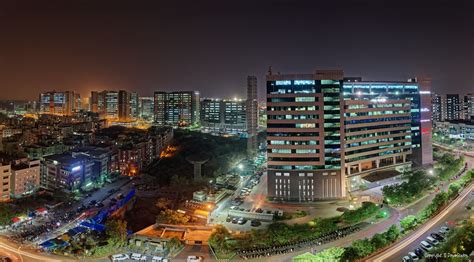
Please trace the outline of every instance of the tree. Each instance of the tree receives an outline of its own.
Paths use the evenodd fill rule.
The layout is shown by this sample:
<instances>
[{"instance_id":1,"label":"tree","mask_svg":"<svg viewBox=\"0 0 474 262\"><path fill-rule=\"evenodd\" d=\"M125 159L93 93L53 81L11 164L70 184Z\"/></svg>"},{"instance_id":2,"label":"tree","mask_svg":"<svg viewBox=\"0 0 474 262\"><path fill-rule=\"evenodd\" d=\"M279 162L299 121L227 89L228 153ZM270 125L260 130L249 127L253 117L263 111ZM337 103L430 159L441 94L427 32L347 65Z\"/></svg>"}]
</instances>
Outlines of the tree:
<instances>
[{"instance_id":1,"label":"tree","mask_svg":"<svg viewBox=\"0 0 474 262\"><path fill-rule=\"evenodd\" d=\"M179 249L182 245L181 241L178 238L175 237L171 238L166 244L166 248L167 246L168 250L173 251Z\"/></svg>"},{"instance_id":2,"label":"tree","mask_svg":"<svg viewBox=\"0 0 474 262\"><path fill-rule=\"evenodd\" d=\"M386 246L387 244L387 240L383 234L381 234L377 233L372 237L371 242L375 249L376 250Z\"/></svg>"},{"instance_id":3,"label":"tree","mask_svg":"<svg viewBox=\"0 0 474 262\"><path fill-rule=\"evenodd\" d=\"M400 221L400 224L402 228L406 231L411 229L415 227L416 226L418 221L417 222L417 217L413 215L408 215Z\"/></svg>"},{"instance_id":4,"label":"tree","mask_svg":"<svg viewBox=\"0 0 474 262\"><path fill-rule=\"evenodd\" d=\"M392 242L396 241L400 235L400 231L397 226L393 225L392 226L391 225L387 231L382 234L384 234L387 241Z\"/></svg>"},{"instance_id":5,"label":"tree","mask_svg":"<svg viewBox=\"0 0 474 262\"><path fill-rule=\"evenodd\" d=\"M127 222L123 220L108 220L105 225L106 227L106 234L108 237L108 242L113 246L121 247L125 245L126 244L127 236Z\"/></svg>"},{"instance_id":6,"label":"tree","mask_svg":"<svg viewBox=\"0 0 474 262\"><path fill-rule=\"evenodd\" d=\"M157 204L155 204L157 208L162 209L167 209L171 206L171 202L172 203L170 199L166 198L159 198L156 203Z\"/></svg>"},{"instance_id":7,"label":"tree","mask_svg":"<svg viewBox=\"0 0 474 262\"><path fill-rule=\"evenodd\" d=\"M315 254L314 258L312 258L311 262L323 262L340 261L341 258L345 250L341 247L333 247L324 250L316 254Z\"/></svg>"},{"instance_id":8,"label":"tree","mask_svg":"<svg viewBox=\"0 0 474 262\"><path fill-rule=\"evenodd\" d=\"M224 253L229 253L231 248L230 247L227 240L231 237L231 235L227 228L222 225L216 225L213 230L213 232L210 237L209 240L210 245L218 250L219 252Z\"/></svg>"},{"instance_id":9,"label":"tree","mask_svg":"<svg viewBox=\"0 0 474 262\"><path fill-rule=\"evenodd\" d=\"M160 213L156 219L156 223L161 224L187 224L190 219L190 217L186 215L171 209L167 209L160 211Z\"/></svg>"},{"instance_id":10,"label":"tree","mask_svg":"<svg viewBox=\"0 0 474 262\"><path fill-rule=\"evenodd\" d=\"M363 258L369 255L376 250L368 238L365 239L353 241L351 245L347 248L342 256L342 261L354 261L358 259Z\"/></svg>"}]
</instances>

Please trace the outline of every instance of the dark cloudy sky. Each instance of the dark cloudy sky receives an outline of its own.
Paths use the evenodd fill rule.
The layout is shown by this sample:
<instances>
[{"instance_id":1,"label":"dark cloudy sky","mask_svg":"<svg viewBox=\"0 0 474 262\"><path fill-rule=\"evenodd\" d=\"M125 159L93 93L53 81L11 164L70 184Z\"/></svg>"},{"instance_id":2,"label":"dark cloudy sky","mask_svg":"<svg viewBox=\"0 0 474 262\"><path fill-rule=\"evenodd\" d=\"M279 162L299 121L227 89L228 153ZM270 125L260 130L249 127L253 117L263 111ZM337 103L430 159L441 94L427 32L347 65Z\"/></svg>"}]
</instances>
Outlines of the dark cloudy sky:
<instances>
[{"instance_id":1,"label":"dark cloudy sky","mask_svg":"<svg viewBox=\"0 0 474 262\"><path fill-rule=\"evenodd\" d=\"M84 95L95 89L119 89L134 90L143 95L151 95L154 90L200 90L204 96L221 97L244 96L246 75L253 74L259 77L260 95L264 94L264 76L270 64L276 72L311 72L315 69L343 69L348 76L361 76L369 80L403 80L418 74L431 75L434 90L440 92L461 92L474 91L474 0L429 1L425 0L346 0L273 0L188 0L149 1L95 0L86 1L62 0L0 0L0 98L23 99L36 99L39 92L49 90L78 90Z\"/></svg>"}]
</instances>

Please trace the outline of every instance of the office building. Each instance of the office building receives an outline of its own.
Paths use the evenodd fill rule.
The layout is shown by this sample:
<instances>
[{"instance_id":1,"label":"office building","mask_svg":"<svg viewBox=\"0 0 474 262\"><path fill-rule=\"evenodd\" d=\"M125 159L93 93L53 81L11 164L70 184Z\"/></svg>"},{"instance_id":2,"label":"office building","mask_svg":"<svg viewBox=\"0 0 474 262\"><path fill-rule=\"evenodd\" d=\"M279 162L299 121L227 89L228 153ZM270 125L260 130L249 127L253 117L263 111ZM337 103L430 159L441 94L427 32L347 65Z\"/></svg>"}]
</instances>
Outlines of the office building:
<instances>
[{"instance_id":1,"label":"office building","mask_svg":"<svg viewBox=\"0 0 474 262\"><path fill-rule=\"evenodd\" d=\"M256 76L247 76L247 96L246 107L247 113L246 115L248 140L247 141L247 153L251 156L255 155L257 147L257 139L258 117L258 91L257 80Z\"/></svg>"},{"instance_id":2,"label":"office building","mask_svg":"<svg viewBox=\"0 0 474 262\"><path fill-rule=\"evenodd\" d=\"M443 119L442 108L442 101L441 95L437 94L432 94L432 120L435 122L439 122L445 120Z\"/></svg>"},{"instance_id":3,"label":"office building","mask_svg":"<svg viewBox=\"0 0 474 262\"><path fill-rule=\"evenodd\" d=\"M177 91L175 92L155 92L154 95L155 123L159 125L183 126L187 126L200 123L200 105L199 92L195 91Z\"/></svg>"},{"instance_id":4,"label":"office building","mask_svg":"<svg viewBox=\"0 0 474 262\"><path fill-rule=\"evenodd\" d=\"M462 102L461 115L461 119L467 121L474 122L474 93L469 93L462 96Z\"/></svg>"},{"instance_id":5,"label":"office building","mask_svg":"<svg viewBox=\"0 0 474 262\"><path fill-rule=\"evenodd\" d=\"M321 199L333 199L346 197L348 191L358 188L361 182L361 177L377 172L394 169L402 170L411 166L412 161L421 165L432 164L431 145L431 110L430 79L418 78L403 82L384 81L370 82L357 78L344 78L342 70L324 70L309 74L273 74L270 70L267 76L267 114L268 194L270 198L288 201L311 201Z\"/></svg>"},{"instance_id":6,"label":"office building","mask_svg":"<svg viewBox=\"0 0 474 262\"><path fill-rule=\"evenodd\" d=\"M149 121L153 120L154 112L154 101L153 97L139 97L139 118Z\"/></svg>"},{"instance_id":7,"label":"office building","mask_svg":"<svg viewBox=\"0 0 474 262\"><path fill-rule=\"evenodd\" d=\"M137 119L139 116L139 97L137 92L131 92L129 93L130 97L129 105L130 109L130 119Z\"/></svg>"},{"instance_id":8,"label":"office building","mask_svg":"<svg viewBox=\"0 0 474 262\"><path fill-rule=\"evenodd\" d=\"M81 154L62 153L64 154L46 156L41 166L41 186L49 190L59 190L67 192L72 192L81 189L87 189L92 183L93 174L92 173L94 163L88 156Z\"/></svg>"},{"instance_id":9,"label":"office building","mask_svg":"<svg viewBox=\"0 0 474 262\"><path fill-rule=\"evenodd\" d=\"M71 91L64 91L60 92L54 91L49 92L41 93L39 99L40 113L43 114L71 115L76 112L81 111L81 104L80 95Z\"/></svg>"},{"instance_id":10,"label":"office building","mask_svg":"<svg viewBox=\"0 0 474 262\"><path fill-rule=\"evenodd\" d=\"M200 112L201 120L201 125L204 131L230 134L243 133L247 133L247 109L246 111L247 101L239 99L216 99L206 98L201 101L201 114Z\"/></svg>"},{"instance_id":11,"label":"office building","mask_svg":"<svg viewBox=\"0 0 474 262\"><path fill-rule=\"evenodd\" d=\"M124 90L120 90L118 93L118 120L121 121L126 121L130 120L131 113L131 109L130 105L131 97L130 93Z\"/></svg>"}]
</instances>

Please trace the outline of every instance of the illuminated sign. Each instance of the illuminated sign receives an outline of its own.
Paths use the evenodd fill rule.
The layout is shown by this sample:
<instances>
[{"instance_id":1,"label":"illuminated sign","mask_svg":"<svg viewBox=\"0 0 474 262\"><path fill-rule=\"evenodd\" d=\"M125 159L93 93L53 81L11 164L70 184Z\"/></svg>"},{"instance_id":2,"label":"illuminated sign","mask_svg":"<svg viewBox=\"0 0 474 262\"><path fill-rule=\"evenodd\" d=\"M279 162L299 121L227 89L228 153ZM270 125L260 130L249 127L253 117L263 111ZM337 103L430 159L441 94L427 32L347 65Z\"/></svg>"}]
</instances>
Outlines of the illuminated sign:
<instances>
[{"instance_id":1,"label":"illuminated sign","mask_svg":"<svg viewBox=\"0 0 474 262\"><path fill-rule=\"evenodd\" d=\"M428 112L431 111L427 108L423 108L422 107L421 112Z\"/></svg>"},{"instance_id":2,"label":"illuminated sign","mask_svg":"<svg viewBox=\"0 0 474 262\"><path fill-rule=\"evenodd\" d=\"M72 172L79 171L81 168L81 166L76 166L72 168Z\"/></svg>"},{"instance_id":3,"label":"illuminated sign","mask_svg":"<svg viewBox=\"0 0 474 262\"><path fill-rule=\"evenodd\" d=\"M429 91L419 91L420 94L431 94L431 92Z\"/></svg>"},{"instance_id":4,"label":"illuminated sign","mask_svg":"<svg viewBox=\"0 0 474 262\"><path fill-rule=\"evenodd\" d=\"M291 81L287 80L282 80L284 81L276 81L276 85L291 85Z\"/></svg>"},{"instance_id":5,"label":"illuminated sign","mask_svg":"<svg viewBox=\"0 0 474 262\"><path fill-rule=\"evenodd\" d=\"M314 85L315 83L315 81L313 80L295 80L294 83L294 85Z\"/></svg>"}]
</instances>

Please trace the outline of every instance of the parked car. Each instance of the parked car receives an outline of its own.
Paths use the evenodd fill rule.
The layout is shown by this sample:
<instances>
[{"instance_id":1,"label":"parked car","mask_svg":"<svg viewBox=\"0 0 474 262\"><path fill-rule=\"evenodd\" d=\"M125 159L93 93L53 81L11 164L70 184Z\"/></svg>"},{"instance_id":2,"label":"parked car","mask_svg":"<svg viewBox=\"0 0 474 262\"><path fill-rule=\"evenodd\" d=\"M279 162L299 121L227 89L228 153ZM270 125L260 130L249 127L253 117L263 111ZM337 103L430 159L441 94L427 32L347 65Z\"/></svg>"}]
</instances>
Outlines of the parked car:
<instances>
[{"instance_id":1,"label":"parked car","mask_svg":"<svg viewBox=\"0 0 474 262\"><path fill-rule=\"evenodd\" d=\"M188 256L187 258L187 262L199 262L203 261L202 257L198 256Z\"/></svg>"},{"instance_id":2,"label":"parked car","mask_svg":"<svg viewBox=\"0 0 474 262\"><path fill-rule=\"evenodd\" d=\"M126 254L114 254L116 255L112 255L111 258L112 261L121 261L130 259L130 257Z\"/></svg>"},{"instance_id":3,"label":"parked car","mask_svg":"<svg viewBox=\"0 0 474 262\"><path fill-rule=\"evenodd\" d=\"M408 254L410 258L414 261L420 260L419 259L419 257L413 252L409 252Z\"/></svg>"},{"instance_id":4,"label":"parked car","mask_svg":"<svg viewBox=\"0 0 474 262\"><path fill-rule=\"evenodd\" d=\"M152 262L162 262L163 260L163 258L158 256L153 256L152 258Z\"/></svg>"},{"instance_id":5,"label":"parked car","mask_svg":"<svg viewBox=\"0 0 474 262\"><path fill-rule=\"evenodd\" d=\"M251 226L256 227L260 226L261 224L262 223L258 220L251 220Z\"/></svg>"},{"instance_id":6,"label":"parked car","mask_svg":"<svg viewBox=\"0 0 474 262\"><path fill-rule=\"evenodd\" d=\"M403 262L410 262L411 260L412 259L408 256L404 256L402 259Z\"/></svg>"},{"instance_id":7,"label":"parked car","mask_svg":"<svg viewBox=\"0 0 474 262\"><path fill-rule=\"evenodd\" d=\"M425 252L424 250L420 248L416 248L414 252L419 258L425 257L424 256Z\"/></svg>"},{"instance_id":8,"label":"parked car","mask_svg":"<svg viewBox=\"0 0 474 262\"><path fill-rule=\"evenodd\" d=\"M226 222L231 222L232 218L229 216L226 217Z\"/></svg>"},{"instance_id":9,"label":"parked car","mask_svg":"<svg viewBox=\"0 0 474 262\"><path fill-rule=\"evenodd\" d=\"M439 241L438 241L432 237L430 236L428 236L427 239L428 242L435 246L437 246L439 243Z\"/></svg>"},{"instance_id":10,"label":"parked car","mask_svg":"<svg viewBox=\"0 0 474 262\"><path fill-rule=\"evenodd\" d=\"M136 253L132 253L130 257L130 259L138 261L140 261L142 257L142 254Z\"/></svg>"},{"instance_id":11,"label":"parked car","mask_svg":"<svg viewBox=\"0 0 474 262\"><path fill-rule=\"evenodd\" d=\"M427 242L425 241L423 241L419 244L421 244L421 248L423 248L423 249L428 251L434 248L433 247L433 246Z\"/></svg>"},{"instance_id":12,"label":"parked car","mask_svg":"<svg viewBox=\"0 0 474 262\"><path fill-rule=\"evenodd\" d=\"M439 241L444 241L444 236L443 238L440 234L436 233L431 233L430 236Z\"/></svg>"},{"instance_id":13,"label":"parked car","mask_svg":"<svg viewBox=\"0 0 474 262\"><path fill-rule=\"evenodd\" d=\"M234 219L233 217L231 222L234 224L237 224L238 220L235 216Z\"/></svg>"},{"instance_id":14,"label":"parked car","mask_svg":"<svg viewBox=\"0 0 474 262\"><path fill-rule=\"evenodd\" d=\"M442 234L447 234L450 230L448 227L444 226L440 228L439 232Z\"/></svg>"},{"instance_id":15,"label":"parked car","mask_svg":"<svg viewBox=\"0 0 474 262\"><path fill-rule=\"evenodd\" d=\"M240 225L242 225L246 223L247 221L248 220L242 217L239 218L237 223Z\"/></svg>"}]
</instances>

